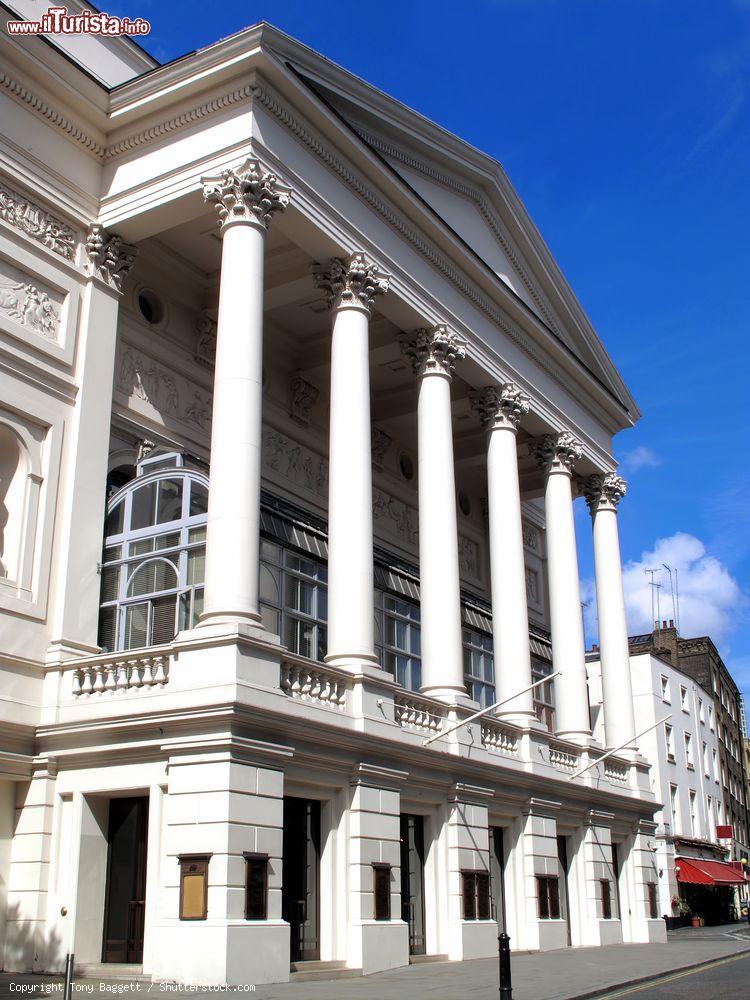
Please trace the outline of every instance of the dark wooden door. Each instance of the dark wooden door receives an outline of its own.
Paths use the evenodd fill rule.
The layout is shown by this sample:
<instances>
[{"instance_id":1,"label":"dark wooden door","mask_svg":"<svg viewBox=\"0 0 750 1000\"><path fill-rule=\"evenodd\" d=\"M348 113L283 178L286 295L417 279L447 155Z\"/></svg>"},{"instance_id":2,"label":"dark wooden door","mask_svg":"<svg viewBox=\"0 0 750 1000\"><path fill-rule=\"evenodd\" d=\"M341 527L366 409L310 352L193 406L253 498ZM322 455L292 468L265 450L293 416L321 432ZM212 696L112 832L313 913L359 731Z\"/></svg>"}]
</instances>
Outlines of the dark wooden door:
<instances>
[{"instance_id":1,"label":"dark wooden door","mask_svg":"<svg viewBox=\"0 0 750 1000\"><path fill-rule=\"evenodd\" d=\"M143 956L147 847L148 811L149 803L148 796L111 799L109 811L107 879L103 951L103 961L115 963L141 963Z\"/></svg>"},{"instance_id":2,"label":"dark wooden door","mask_svg":"<svg viewBox=\"0 0 750 1000\"><path fill-rule=\"evenodd\" d=\"M290 958L291 962L318 960L320 956L319 908L320 826L320 802L285 796L284 801L282 878L282 918L290 924Z\"/></svg>"},{"instance_id":3,"label":"dark wooden door","mask_svg":"<svg viewBox=\"0 0 750 1000\"><path fill-rule=\"evenodd\" d=\"M402 919L409 925L409 952L413 955L424 955L426 951L424 891L424 821L422 816L402 814L400 818L401 862L401 885Z\"/></svg>"},{"instance_id":4,"label":"dark wooden door","mask_svg":"<svg viewBox=\"0 0 750 1000\"><path fill-rule=\"evenodd\" d=\"M490 827L490 869L491 891L493 915L497 922L499 933L506 931L504 872L505 868L503 834L503 829L498 827Z\"/></svg>"},{"instance_id":5,"label":"dark wooden door","mask_svg":"<svg viewBox=\"0 0 750 1000\"><path fill-rule=\"evenodd\" d=\"M572 945L571 918L569 892L570 858L569 853L568 838L564 836L557 836L559 871L559 895L561 911L561 916L566 920L567 938L568 947Z\"/></svg>"}]
</instances>

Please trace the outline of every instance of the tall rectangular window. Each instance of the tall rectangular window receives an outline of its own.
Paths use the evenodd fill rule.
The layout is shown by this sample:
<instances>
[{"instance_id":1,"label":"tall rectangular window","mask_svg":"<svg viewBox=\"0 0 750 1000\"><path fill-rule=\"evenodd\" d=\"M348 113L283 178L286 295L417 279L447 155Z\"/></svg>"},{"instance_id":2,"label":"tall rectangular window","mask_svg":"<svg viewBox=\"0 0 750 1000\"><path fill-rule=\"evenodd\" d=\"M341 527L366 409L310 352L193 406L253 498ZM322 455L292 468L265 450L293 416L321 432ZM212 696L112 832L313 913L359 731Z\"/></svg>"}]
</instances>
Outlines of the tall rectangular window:
<instances>
[{"instance_id":1,"label":"tall rectangular window","mask_svg":"<svg viewBox=\"0 0 750 1000\"><path fill-rule=\"evenodd\" d=\"M607 879L601 879L600 881L602 912L602 919L612 919L612 903L611 882Z\"/></svg>"},{"instance_id":2,"label":"tall rectangular window","mask_svg":"<svg viewBox=\"0 0 750 1000\"><path fill-rule=\"evenodd\" d=\"M699 823L697 813L697 798L696 793L692 788L689 792L690 820L691 824L691 831L694 836L699 836Z\"/></svg>"},{"instance_id":3,"label":"tall rectangular window","mask_svg":"<svg viewBox=\"0 0 750 1000\"><path fill-rule=\"evenodd\" d=\"M490 891L490 877L488 871L472 871L468 870L461 873L463 908L463 920L491 920Z\"/></svg>"},{"instance_id":4,"label":"tall rectangular window","mask_svg":"<svg viewBox=\"0 0 750 1000\"><path fill-rule=\"evenodd\" d=\"M375 638L376 652L383 668L393 674L396 681L404 687L411 690L419 690L421 683L421 649L420 608L416 603L380 590L375 591Z\"/></svg>"},{"instance_id":5,"label":"tall rectangular window","mask_svg":"<svg viewBox=\"0 0 750 1000\"><path fill-rule=\"evenodd\" d=\"M538 904L538 915L540 919L560 919L560 912L559 880L557 876L536 876Z\"/></svg>"},{"instance_id":6,"label":"tall rectangular window","mask_svg":"<svg viewBox=\"0 0 750 1000\"><path fill-rule=\"evenodd\" d=\"M261 613L264 623L269 630L281 636L282 644L293 653L312 659L323 661L327 651L327 567L324 563L265 539L261 540L260 595Z\"/></svg>"},{"instance_id":7,"label":"tall rectangular window","mask_svg":"<svg viewBox=\"0 0 750 1000\"><path fill-rule=\"evenodd\" d=\"M469 696L480 704L483 709L489 706L495 701L494 669L493 656L493 641L491 635L473 629L463 628L463 646L464 678Z\"/></svg>"},{"instance_id":8,"label":"tall rectangular window","mask_svg":"<svg viewBox=\"0 0 750 1000\"><path fill-rule=\"evenodd\" d=\"M658 910L657 887L656 883L650 882L647 885L647 897L649 917L652 919L658 919Z\"/></svg>"},{"instance_id":9,"label":"tall rectangular window","mask_svg":"<svg viewBox=\"0 0 750 1000\"><path fill-rule=\"evenodd\" d=\"M245 900L245 920L267 920L268 870L269 857L265 854L251 853L245 853L246 871Z\"/></svg>"},{"instance_id":10,"label":"tall rectangular window","mask_svg":"<svg viewBox=\"0 0 750 1000\"><path fill-rule=\"evenodd\" d=\"M686 763L688 769L694 770L694 763L693 752L692 737L690 733L686 731L684 734L684 744Z\"/></svg>"},{"instance_id":11,"label":"tall rectangular window","mask_svg":"<svg viewBox=\"0 0 750 1000\"><path fill-rule=\"evenodd\" d=\"M536 716L547 728L550 732L554 732L555 722L554 679L550 679L533 690L533 705ZM537 682L549 677L552 672L552 665L544 661L532 658L532 682Z\"/></svg>"},{"instance_id":12,"label":"tall rectangular window","mask_svg":"<svg viewBox=\"0 0 750 1000\"><path fill-rule=\"evenodd\" d=\"M391 920L391 865L386 863L373 863L374 919L386 921Z\"/></svg>"},{"instance_id":13,"label":"tall rectangular window","mask_svg":"<svg viewBox=\"0 0 750 1000\"><path fill-rule=\"evenodd\" d=\"M672 833L679 832L679 809L678 788L675 784L670 784L670 802L672 821Z\"/></svg>"},{"instance_id":14,"label":"tall rectangular window","mask_svg":"<svg viewBox=\"0 0 750 1000\"><path fill-rule=\"evenodd\" d=\"M667 757L669 761L674 762L675 760L673 727L670 725L665 723L665 736Z\"/></svg>"}]
</instances>

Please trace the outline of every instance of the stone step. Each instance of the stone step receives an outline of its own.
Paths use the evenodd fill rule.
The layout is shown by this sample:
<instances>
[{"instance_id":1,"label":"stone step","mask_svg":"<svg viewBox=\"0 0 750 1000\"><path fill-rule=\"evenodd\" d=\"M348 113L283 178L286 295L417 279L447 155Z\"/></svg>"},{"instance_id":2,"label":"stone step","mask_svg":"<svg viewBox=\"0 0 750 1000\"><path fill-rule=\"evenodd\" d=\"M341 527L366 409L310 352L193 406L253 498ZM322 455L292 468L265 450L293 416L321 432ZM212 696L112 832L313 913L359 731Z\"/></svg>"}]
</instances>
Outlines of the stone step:
<instances>
[{"instance_id":1,"label":"stone step","mask_svg":"<svg viewBox=\"0 0 750 1000\"><path fill-rule=\"evenodd\" d=\"M144 974L142 964L118 963L76 963L74 967L74 978L109 980L124 980L149 983L153 980L150 975Z\"/></svg>"},{"instance_id":2,"label":"stone step","mask_svg":"<svg viewBox=\"0 0 750 1000\"><path fill-rule=\"evenodd\" d=\"M362 969L347 968L345 961L313 961L292 962L290 968L290 982L319 981L354 978L362 977Z\"/></svg>"},{"instance_id":3,"label":"stone step","mask_svg":"<svg viewBox=\"0 0 750 1000\"><path fill-rule=\"evenodd\" d=\"M449 962L449 955L411 955L409 958L409 964L420 964L440 962Z\"/></svg>"}]
</instances>

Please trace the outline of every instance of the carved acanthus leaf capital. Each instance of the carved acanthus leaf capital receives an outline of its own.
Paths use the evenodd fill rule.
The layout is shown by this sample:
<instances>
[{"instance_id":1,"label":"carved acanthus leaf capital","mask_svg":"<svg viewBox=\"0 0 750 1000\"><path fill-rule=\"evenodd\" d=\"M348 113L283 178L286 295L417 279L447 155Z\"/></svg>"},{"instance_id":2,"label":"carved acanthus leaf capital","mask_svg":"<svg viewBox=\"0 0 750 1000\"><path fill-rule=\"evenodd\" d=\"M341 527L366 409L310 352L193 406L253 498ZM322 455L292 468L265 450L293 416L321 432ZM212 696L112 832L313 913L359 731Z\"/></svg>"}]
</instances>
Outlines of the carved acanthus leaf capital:
<instances>
[{"instance_id":1,"label":"carved acanthus leaf capital","mask_svg":"<svg viewBox=\"0 0 750 1000\"><path fill-rule=\"evenodd\" d=\"M418 329L411 338L402 337L400 342L403 354L411 361L415 374L420 376L435 374L451 377L457 362L466 356L466 345L442 323L430 329Z\"/></svg>"},{"instance_id":2,"label":"carved acanthus leaf capital","mask_svg":"<svg viewBox=\"0 0 750 1000\"><path fill-rule=\"evenodd\" d=\"M485 428L506 428L516 432L519 426L521 418L529 411L529 399L519 388L512 383L506 383L500 386L489 386L482 390L471 394L470 399L472 408L479 416Z\"/></svg>"},{"instance_id":3,"label":"carved acanthus leaf capital","mask_svg":"<svg viewBox=\"0 0 750 1000\"><path fill-rule=\"evenodd\" d=\"M110 233L100 224L93 224L87 233L85 247L88 259L88 273L103 280L118 292L122 292L122 284L132 268L137 252L137 248L124 242L118 235Z\"/></svg>"},{"instance_id":4,"label":"carved acanthus leaf capital","mask_svg":"<svg viewBox=\"0 0 750 1000\"><path fill-rule=\"evenodd\" d=\"M546 473L555 472L563 472L571 474L576 464L582 456L582 447L569 431L564 431L557 434L547 435L531 446L540 468Z\"/></svg>"},{"instance_id":5,"label":"carved acanthus leaf capital","mask_svg":"<svg viewBox=\"0 0 750 1000\"><path fill-rule=\"evenodd\" d=\"M349 306L364 308L369 312L375 297L387 293L390 281L364 253L358 252L353 254L348 259L332 258L327 264L316 264L313 268L313 275L316 286L325 292L329 308L334 309Z\"/></svg>"},{"instance_id":6,"label":"carved acanthus leaf capital","mask_svg":"<svg viewBox=\"0 0 750 1000\"><path fill-rule=\"evenodd\" d=\"M216 176L203 178L203 190L205 202L216 205L221 229L234 222L248 222L266 229L274 212L283 211L289 204L291 192L279 183L276 175L269 171L265 171L257 160L249 159L239 168L226 170Z\"/></svg>"},{"instance_id":7,"label":"carved acanthus leaf capital","mask_svg":"<svg viewBox=\"0 0 750 1000\"><path fill-rule=\"evenodd\" d=\"M626 481L615 473L591 475L582 481L581 489L592 515L601 510L617 510L620 500L626 495L627 489Z\"/></svg>"}]
</instances>

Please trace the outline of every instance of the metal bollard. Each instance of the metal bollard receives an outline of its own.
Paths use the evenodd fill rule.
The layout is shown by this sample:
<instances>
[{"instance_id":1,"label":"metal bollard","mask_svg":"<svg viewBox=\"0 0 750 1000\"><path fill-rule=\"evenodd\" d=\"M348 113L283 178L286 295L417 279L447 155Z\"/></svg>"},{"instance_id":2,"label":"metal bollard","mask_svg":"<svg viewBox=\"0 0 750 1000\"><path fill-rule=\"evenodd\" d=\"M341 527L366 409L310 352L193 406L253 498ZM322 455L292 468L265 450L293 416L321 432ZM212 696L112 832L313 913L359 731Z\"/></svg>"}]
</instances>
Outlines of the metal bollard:
<instances>
[{"instance_id":1,"label":"metal bollard","mask_svg":"<svg viewBox=\"0 0 750 1000\"><path fill-rule=\"evenodd\" d=\"M74 953L68 953L66 960L65 982L64 989L64 1000L72 1000L73 981Z\"/></svg>"},{"instance_id":2,"label":"metal bollard","mask_svg":"<svg viewBox=\"0 0 750 1000\"><path fill-rule=\"evenodd\" d=\"M500 1000L512 1000L511 968L510 951L510 938L507 933L503 932L498 936L499 948L499 992Z\"/></svg>"}]
</instances>

